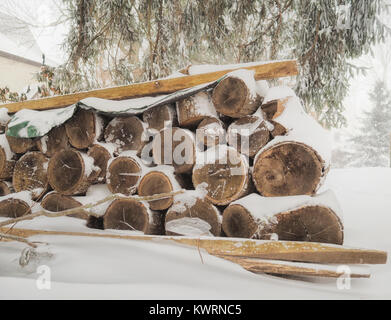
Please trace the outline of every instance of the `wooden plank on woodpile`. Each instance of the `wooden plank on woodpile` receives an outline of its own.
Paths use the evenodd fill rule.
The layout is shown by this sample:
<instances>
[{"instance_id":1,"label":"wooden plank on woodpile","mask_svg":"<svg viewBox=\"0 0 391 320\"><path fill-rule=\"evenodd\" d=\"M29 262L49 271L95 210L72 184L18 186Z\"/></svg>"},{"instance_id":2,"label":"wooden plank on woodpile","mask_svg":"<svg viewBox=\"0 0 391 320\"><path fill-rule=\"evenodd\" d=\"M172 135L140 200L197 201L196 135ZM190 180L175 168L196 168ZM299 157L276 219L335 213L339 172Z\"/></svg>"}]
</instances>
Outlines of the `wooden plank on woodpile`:
<instances>
[{"instance_id":1,"label":"wooden plank on woodpile","mask_svg":"<svg viewBox=\"0 0 391 320\"><path fill-rule=\"evenodd\" d=\"M283 61L267 63L214 72L207 73L196 75L165 79L161 79L140 83L103 89L99 89L83 92L20 102L13 103L2 105L2 107L6 107L11 114L22 109L44 110L58 108L71 105L85 98L92 97L107 99L118 100L161 94L166 94L217 80L229 72L239 69L255 70L255 80L270 79L289 76L294 76L298 74L298 70L296 60Z\"/></svg>"},{"instance_id":2,"label":"wooden plank on woodpile","mask_svg":"<svg viewBox=\"0 0 391 320\"><path fill-rule=\"evenodd\" d=\"M57 231L35 230L1 227L0 232L22 237L28 237L38 235L53 235L80 236L121 239L128 240L139 240L172 241L181 244L192 246L206 250L209 254L221 256L265 259L303 262L312 263L345 264L385 264L387 261L387 252L375 250L352 248L342 246L310 242L278 241L267 241L246 239L214 238L181 237L175 236L125 235L102 233L67 232Z\"/></svg>"}]
</instances>

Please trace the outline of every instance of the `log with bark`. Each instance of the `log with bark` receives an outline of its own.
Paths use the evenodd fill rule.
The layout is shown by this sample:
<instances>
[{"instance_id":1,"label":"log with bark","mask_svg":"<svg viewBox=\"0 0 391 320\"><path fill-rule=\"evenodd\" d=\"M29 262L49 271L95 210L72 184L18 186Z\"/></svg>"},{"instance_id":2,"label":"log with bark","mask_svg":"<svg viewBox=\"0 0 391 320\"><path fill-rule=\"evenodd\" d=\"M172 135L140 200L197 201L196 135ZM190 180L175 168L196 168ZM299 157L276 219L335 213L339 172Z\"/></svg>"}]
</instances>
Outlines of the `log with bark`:
<instances>
[{"instance_id":1,"label":"log with bark","mask_svg":"<svg viewBox=\"0 0 391 320\"><path fill-rule=\"evenodd\" d=\"M54 154L54 156L50 159L48 167L48 177L51 187L60 194L69 195L73 195L82 194L86 192L92 181L96 179L100 172L99 168L94 166L94 159L90 157L86 154L74 149L69 149L60 151Z\"/></svg>"},{"instance_id":2,"label":"log with bark","mask_svg":"<svg viewBox=\"0 0 391 320\"><path fill-rule=\"evenodd\" d=\"M200 122L207 117L217 117L217 114L211 99L211 95L207 92L199 92L199 93L179 101L177 101L176 106L177 113L179 126L193 129L197 127Z\"/></svg>"},{"instance_id":3,"label":"log with bark","mask_svg":"<svg viewBox=\"0 0 391 320\"><path fill-rule=\"evenodd\" d=\"M169 167L165 168L165 171L162 167L158 167L145 174L140 181L138 187L138 195L143 196L150 196L168 193L181 189L181 186L177 179L171 171ZM167 209L172 205L173 201L173 196L169 196L162 199L154 200L148 202L151 210L163 210Z\"/></svg>"},{"instance_id":4,"label":"log with bark","mask_svg":"<svg viewBox=\"0 0 391 320\"><path fill-rule=\"evenodd\" d=\"M6 137L5 134L1 134L0 137L0 179L7 179L12 178L14 168L16 161L16 156L11 150L10 146Z\"/></svg>"},{"instance_id":5,"label":"log with bark","mask_svg":"<svg viewBox=\"0 0 391 320\"><path fill-rule=\"evenodd\" d=\"M145 234L156 235L164 234L164 216L162 213L151 210L146 202L138 201L130 198L128 199L117 199L112 202L107 209L103 217L103 223L104 229L135 230L141 231Z\"/></svg>"},{"instance_id":6,"label":"log with bark","mask_svg":"<svg viewBox=\"0 0 391 320\"><path fill-rule=\"evenodd\" d=\"M50 192L42 199L41 204L42 208L52 212L58 212L79 207L83 205L80 202L70 196L65 195L55 192ZM77 213L68 215L69 217L73 217L83 219L87 219L89 215L81 210Z\"/></svg>"},{"instance_id":7,"label":"log with bark","mask_svg":"<svg viewBox=\"0 0 391 320\"><path fill-rule=\"evenodd\" d=\"M227 132L227 136L228 144L237 149L241 153L249 157L253 158L261 148L262 148L269 142L270 138L270 134L269 129L271 129L260 113L256 113L256 114L248 116L243 117L237 120L231 124L228 128Z\"/></svg>"},{"instance_id":8,"label":"log with bark","mask_svg":"<svg viewBox=\"0 0 391 320\"><path fill-rule=\"evenodd\" d=\"M95 183L104 183L106 180L107 168L109 160L113 158L114 148L110 145L103 143L97 143L93 145L88 149L87 155L94 159L94 166L99 168L101 170L100 171L99 175L95 178Z\"/></svg>"},{"instance_id":9,"label":"log with bark","mask_svg":"<svg viewBox=\"0 0 391 320\"><path fill-rule=\"evenodd\" d=\"M225 125L220 119L213 117L208 117L201 121L197 128L196 133L196 138L197 144L207 147L211 147L220 144L226 144L226 136Z\"/></svg>"},{"instance_id":10,"label":"log with bark","mask_svg":"<svg viewBox=\"0 0 391 320\"><path fill-rule=\"evenodd\" d=\"M246 158L235 149L224 145L220 145L207 149L204 153L200 153L197 157L197 164L194 166L192 179L195 187L205 182L207 193L206 198L216 205L226 205L235 200L245 195L249 192L251 186L249 172L249 167Z\"/></svg>"},{"instance_id":11,"label":"log with bark","mask_svg":"<svg viewBox=\"0 0 391 320\"><path fill-rule=\"evenodd\" d=\"M148 141L147 129L147 125L134 115L130 117L117 117L110 121L105 130L104 135L105 141L112 144L116 145L118 154L124 151L136 151L139 156L143 148Z\"/></svg>"},{"instance_id":12,"label":"log with bark","mask_svg":"<svg viewBox=\"0 0 391 320\"><path fill-rule=\"evenodd\" d=\"M176 127L177 123L176 107L172 104L167 104L165 105L159 106L149 109L143 113L143 121L148 125L148 129L158 132L166 127Z\"/></svg>"},{"instance_id":13,"label":"log with bark","mask_svg":"<svg viewBox=\"0 0 391 320\"><path fill-rule=\"evenodd\" d=\"M12 181L13 186L16 192L27 190L32 192L32 198L35 200L39 199L47 192L49 188L48 177L48 173L47 171L49 159L43 154L40 152L34 151L24 154L16 163L14 169Z\"/></svg>"},{"instance_id":14,"label":"log with bark","mask_svg":"<svg viewBox=\"0 0 391 320\"><path fill-rule=\"evenodd\" d=\"M17 218L31 213L31 209L29 203L16 197L14 198L8 198L0 201L0 217Z\"/></svg>"},{"instance_id":15,"label":"log with bark","mask_svg":"<svg viewBox=\"0 0 391 320\"><path fill-rule=\"evenodd\" d=\"M67 134L66 133L65 125L61 125L52 129L49 133L37 140L37 146L38 150L48 157L52 157L56 152L61 150L68 149L70 146Z\"/></svg>"},{"instance_id":16,"label":"log with bark","mask_svg":"<svg viewBox=\"0 0 391 320\"><path fill-rule=\"evenodd\" d=\"M107 171L107 184L109 189L113 194L120 193L128 196L136 193L137 186L143 173L141 160L135 155L124 153L110 162Z\"/></svg>"},{"instance_id":17,"label":"log with bark","mask_svg":"<svg viewBox=\"0 0 391 320\"><path fill-rule=\"evenodd\" d=\"M194 133L186 129L174 127L175 128L166 128L160 131L154 138L152 144L152 153L154 162L159 165L171 165L175 168L175 172L179 174L191 172L195 162L196 153L195 144L195 137Z\"/></svg>"},{"instance_id":18,"label":"log with bark","mask_svg":"<svg viewBox=\"0 0 391 320\"><path fill-rule=\"evenodd\" d=\"M233 118L238 118L252 114L259 108L263 100L263 98L258 92L256 81L255 81L253 72L246 70L239 70L226 75L217 85L213 90L212 99L214 105L217 111L220 113Z\"/></svg>"},{"instance_id":19,"label":"log with bark","mask_svg":"<svg viewBox=\"0 0 391 320\"><path fill-rule=\"evenodd\" d=\"M67 134L70 144L74 147L78 149L85 149L92 145L95 141L99 141L102 135L104 126L102 118L94 112L90 110L79 109L72 118L65 123L66 134Z\"/></svg>"},{"instance_id":20,"label":"log with bark","mask_svg":"<svg viewBox=\"0 0 391 320\"><path fill-rule=\"evenodd\" d=\"M343 226L338 214L339 209L336 204L335 195L330 191L314 197L303 196L274 198L263 197L257 194L251 194L233 203L224 210L222 227L227 236L232 237L263 239L316 242L342 244L343 242Z\"/></svg>"},{"instance_id":21,"label":"log with bark","mask_svg":"<svg viewBox=\"0 0 391 320\"><path fill-rule=\"evenodd\" d=\"M207 235L220 236L221 232L221 219L219 210L211 203L207 200L203 198L203 194L199 195L197 189L192 191L187 191L182 194L175 196L173 205L168 210L165 219L165 227L167 235Z\"/></svg>"},{"instance_id":22,"label":"log with bark","mask_svg":"<svg viewBox=\"0 0 391 320\"><path fill-rule=\"evenodd\" d=\"M7 195L14 192L12 185L12 184L7 181L0 181L0 197Z\"/></svg>"}]
</instances>

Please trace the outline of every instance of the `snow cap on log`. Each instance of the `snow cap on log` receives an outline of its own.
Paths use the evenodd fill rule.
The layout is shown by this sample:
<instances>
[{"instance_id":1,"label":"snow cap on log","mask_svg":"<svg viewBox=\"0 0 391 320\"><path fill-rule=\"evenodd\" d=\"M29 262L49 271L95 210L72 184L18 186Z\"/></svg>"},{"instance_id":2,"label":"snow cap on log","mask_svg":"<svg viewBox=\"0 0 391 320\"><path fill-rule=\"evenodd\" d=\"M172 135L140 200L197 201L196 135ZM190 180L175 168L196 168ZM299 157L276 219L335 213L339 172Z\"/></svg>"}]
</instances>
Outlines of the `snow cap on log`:
<instances>
[{"instance_id":1,"label":"snow cap on log","mask_svg":"<svg viewBox=\"0 0 391 320\"><path fill-rule=\"evenodd\" d=\"M213 90L212 99L214 106L219 113L235 118L239 118L254 113L262 103L263 98L259 93L257 85L254 76L254 71L240 69L227 74L217 85Z\"/></svg>"},{"instance_id":2,"label":"snow cap on log","mask_svg":"<svg viewBox=\"0 0 391 320\"><path fill-rule=\"evenodd\" d=\"M106 184L97 184L89 187L85 195L86 196L73 196L72 198L79 203L84 206L85 205L93 204L108 197L112 195ZM95 216L102 217L106 211L108 207L112 201L108 201L84 210L88 213L94 214L88 217L93 217Z\"/></svg>"},{"instance_id":3,"label":"snow cap on log","mask_svg":"<svg viewBox=\"0 0 391 320\"><path fill-rule=\"evenodd\" d=\"M0 109L0 132L1 134L5 132L6 127L8 123L11 119L11 118L8 113L8 109L3 107L1 108Z\"/></svg>"},{"instance_id":4,"label":"snow cap on log","mask_svg":"<svg viewBox=\"0 0 391 320\"><path fill-rule=\"evenodd\" d=\"M196 190L187 190L183 193L179 194L174 197L174 202L167 212L165 220L165 227L167 235L201 236L220 236L221 232L221 217L218 209L205 198L207 193L206 184L199 184Z\"/></svg>"},{"instance_id":5,"label":"snow cap on log","mask_svg":"<svg viewBox=\"0 0 391 320\"><path fill-rule=\"evenodd\" d=\"M257 194L251 194L234 202L224 210L223 217L223 229L227 236L248 238L319 242L341 244L343 243L343 226L341 218L342 214L336 198L333 192L329 190L314 197L306 196L276 197L263 197Z\"/></svg>"},{"instance_id":6,"label":"snow cap on log","mask_svg":"<svg viewBox=\"0 0 391 320\"><path fill-rule=\"evenodd\" d=\"M114 157L115 148L112 144L106 143L97 142L91 146L88 150L87 155L94 159L94 166L100 168L100 172L95 181L97 183L102 183L106 181L106 177L108 164L109 160Z\"/></svg>"}]
</instances>

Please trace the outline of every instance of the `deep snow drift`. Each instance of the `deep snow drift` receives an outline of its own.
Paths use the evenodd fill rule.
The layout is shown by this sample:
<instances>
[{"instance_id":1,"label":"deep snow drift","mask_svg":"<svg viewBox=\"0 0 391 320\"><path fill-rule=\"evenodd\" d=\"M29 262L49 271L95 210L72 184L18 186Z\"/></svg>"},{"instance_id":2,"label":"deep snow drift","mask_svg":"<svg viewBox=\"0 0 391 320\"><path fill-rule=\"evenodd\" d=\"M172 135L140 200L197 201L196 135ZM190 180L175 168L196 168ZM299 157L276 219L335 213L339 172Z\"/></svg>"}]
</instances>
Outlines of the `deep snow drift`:
<instances>
[{"instance_id":1,"label":"deep snow drift","mask_svg":"<svg viewBox=\"0 0 391 320\"><path fill-rule=\"evenodd\" d=\"M361 299L391 299L391 264L371 266L372 275L370 279L351 279L351 290L338 290L335 279L286 279L265 275L255 275L230 262L214 257L202 251L203 264L197 249L168 243L164 243L93 238L56 236L38 236L30 239L49 243L40 247L39 251L44 253L36 264L33 258L30 264L22 269L18 263L22 251L27 245L14 242L0 242L0 298L45 298L52 299L65 298L166 299L302 299ZM340 202L345 228L345 245L350 246L384 250L391 252L391 168L364 168L331 170L321 191L332 189ZM17 227L75 231L90 231L78 219L63 217L54 219L42 218L17 224ZM36 284L37 275L36 270L38 265L46 265L51 268L51 290L38 290Z\"/></svg>"}]
</instances>

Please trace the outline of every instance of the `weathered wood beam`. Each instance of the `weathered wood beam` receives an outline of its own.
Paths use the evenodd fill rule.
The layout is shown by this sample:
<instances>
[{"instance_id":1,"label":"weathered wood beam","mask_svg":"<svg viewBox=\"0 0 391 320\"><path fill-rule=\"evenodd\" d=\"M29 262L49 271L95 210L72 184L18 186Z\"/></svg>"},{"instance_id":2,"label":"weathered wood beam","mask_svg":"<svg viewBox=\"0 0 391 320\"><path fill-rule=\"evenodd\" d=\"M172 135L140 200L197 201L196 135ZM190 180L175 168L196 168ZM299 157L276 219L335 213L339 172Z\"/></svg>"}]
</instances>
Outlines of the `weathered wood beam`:
<instances>
[{"instance_id":1,"label":"weathered wood beam","mask_svg":"<svg viewBox=\"0 0 391 320\"><path fill-rule=\"evenodd\" d=\"M160 94L166 94L198 85L214 81L220 78L229 72L239 69L255 70L255 80L276 78L290 76L294 76L298 74L298 68L295 60L274 62L220 71L174 78L156 80L152 81L116 87L88 91L71 94L7 104L0 106L8 108L9 113L17 112L22 109L42 110L58 108L71 105L85 98L92 97L116 100L120 100L138 97L149 96Z\"/></svg>"}]
</instances>

